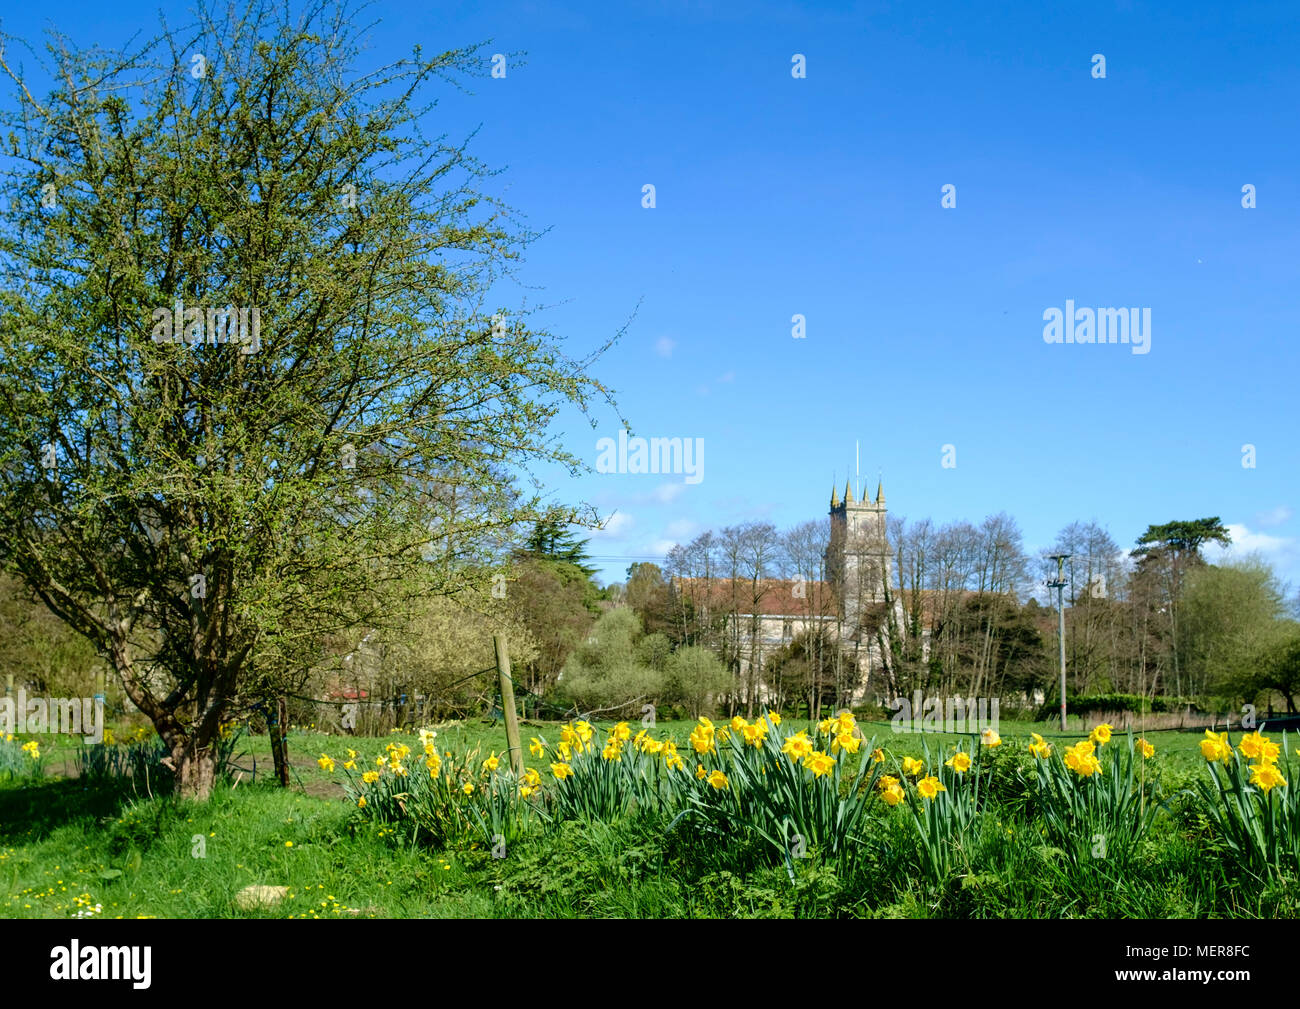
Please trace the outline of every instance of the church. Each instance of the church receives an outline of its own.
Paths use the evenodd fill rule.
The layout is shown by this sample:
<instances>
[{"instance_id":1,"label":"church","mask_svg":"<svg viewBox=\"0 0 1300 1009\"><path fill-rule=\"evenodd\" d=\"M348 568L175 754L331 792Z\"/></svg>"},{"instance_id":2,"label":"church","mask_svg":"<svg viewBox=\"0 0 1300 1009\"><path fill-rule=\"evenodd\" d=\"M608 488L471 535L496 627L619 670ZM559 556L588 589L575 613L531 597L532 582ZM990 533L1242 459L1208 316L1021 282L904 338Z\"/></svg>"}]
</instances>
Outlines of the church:
<instances>
[{"instance_id":1,"label":"church","mask_svg":"<svg viewBox=\"0 0 1300 1009\"><path fill-rule=\"evenodd\" d=\"M881 688L879 675L889 644L890 628L903 628L904 612L893 582L893 557L887 538L887 506L881 480L873 500L866 489L856 498L849 480L842 495L834 488L830 497L828 545L822 560L822 578L765 579L755 582L717 578L705 586L700 579L677 579L677 589L716 612L727 613L727 636L738 659L740 679L749 681L756 671L761 683L766 659L800 635L820 627L830 641L840 643L840 662L849 664L847 680L854 682L853 700L872 694Z\"/></svg>"}]
</instances>

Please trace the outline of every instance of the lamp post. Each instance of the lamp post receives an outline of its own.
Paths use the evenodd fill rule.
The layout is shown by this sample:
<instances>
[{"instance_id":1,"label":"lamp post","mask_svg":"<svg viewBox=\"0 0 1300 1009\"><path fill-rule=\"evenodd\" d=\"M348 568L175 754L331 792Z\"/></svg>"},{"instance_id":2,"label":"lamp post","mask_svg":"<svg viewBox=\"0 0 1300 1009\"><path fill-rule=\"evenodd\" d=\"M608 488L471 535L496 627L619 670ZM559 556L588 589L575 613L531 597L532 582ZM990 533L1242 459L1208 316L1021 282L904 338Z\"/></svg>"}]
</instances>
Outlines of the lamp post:
<instances>
[{"instance_id":1,"label":"lamp post","mask_svg":"<svg viewBox=\"0 0 1300 1009\"><path fill-rule=\"evenodd\" d=\"M1049 555L1049 559L1057 561L1057 571L1055 579L1047 582L1047 587L1057 589L1058 613L1058 630L1060 669L1060 703L1061 731L1066 732L1066 672L1064 630L1063 589L1066 583L1064 572L1064 561L1073 555L1067 553Z\"/></svg>"}]
</instances>

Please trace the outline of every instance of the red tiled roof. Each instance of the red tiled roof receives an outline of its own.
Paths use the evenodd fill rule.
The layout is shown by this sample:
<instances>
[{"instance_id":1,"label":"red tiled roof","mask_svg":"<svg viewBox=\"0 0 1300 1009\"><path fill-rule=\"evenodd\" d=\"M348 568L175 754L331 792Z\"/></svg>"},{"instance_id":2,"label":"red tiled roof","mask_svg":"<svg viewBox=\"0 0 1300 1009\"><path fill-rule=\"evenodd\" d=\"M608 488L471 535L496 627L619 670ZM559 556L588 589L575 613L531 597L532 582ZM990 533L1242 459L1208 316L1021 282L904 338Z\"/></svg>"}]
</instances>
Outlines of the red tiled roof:
<instances>
[{"instance_id":1,"label":"red tiled roof","mask_svg":"<svg viewBox=\"0 0 1300 1009\"><path fill-rule=\"evenodd\" d=\"M749 579L728 579L674 578L672 582L674 590L699 605L707 605L714 610L771 616L807 616L814 615L833 616L837 611L837 600L832 586L828 582L779 579L762 579L756 585ZM800 588L803 595L796 595L796 588Z\"/></svg>"}]
</instances>

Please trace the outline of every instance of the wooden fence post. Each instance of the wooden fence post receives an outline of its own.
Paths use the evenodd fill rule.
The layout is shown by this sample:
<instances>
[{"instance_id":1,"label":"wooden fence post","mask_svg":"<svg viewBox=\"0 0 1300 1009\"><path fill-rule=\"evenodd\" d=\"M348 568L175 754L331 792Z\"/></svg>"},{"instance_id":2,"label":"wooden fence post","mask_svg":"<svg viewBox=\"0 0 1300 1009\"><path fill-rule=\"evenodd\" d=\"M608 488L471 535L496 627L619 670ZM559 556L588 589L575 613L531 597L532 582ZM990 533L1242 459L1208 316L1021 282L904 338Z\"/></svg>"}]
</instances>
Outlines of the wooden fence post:
<instances>
[{"instance_id":1,"label":"wooden fence post","mask_svg":"<svg viewBox=\"0 0 1300 1009\"><path fill-rule=\"evenodd\" d=\"M522 753L510 666L507 639L505 635L497 634L494 638L495 653L511 765L517 777L523 773Z\"/></svg>"}]
</instances>

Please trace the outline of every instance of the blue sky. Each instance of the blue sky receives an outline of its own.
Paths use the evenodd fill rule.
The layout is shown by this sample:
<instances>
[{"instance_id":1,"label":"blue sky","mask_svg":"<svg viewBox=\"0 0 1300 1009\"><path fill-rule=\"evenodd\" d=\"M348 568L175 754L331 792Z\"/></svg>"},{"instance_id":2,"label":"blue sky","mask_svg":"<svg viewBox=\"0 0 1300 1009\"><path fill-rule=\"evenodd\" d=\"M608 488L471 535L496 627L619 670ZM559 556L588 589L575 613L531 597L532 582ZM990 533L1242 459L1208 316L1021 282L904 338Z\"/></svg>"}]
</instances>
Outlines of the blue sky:
<instances>
[{"instance_id":1,"label":"blue sky","mask_svg":"<svg viewBox=\"0 0 1300 1009\"><path fill-rule=\"evenodd\" d=\"M1013 4L379 3L369 7L375 59L491 41L486 51L510 54L505 78L474 81L472 96L447 92L431 124L457 137L480 125L473 152L503 172L492 184L545 235L530 250L520 286L501 290L501 304L547 303L542 319L581 355L635 316L624 339L596 365L637 435L704 439L704 477L596 474L577 480L551 475L559 501L589 500L614 519L592 542L607 580L702 530L754 518L785 525L825 515L833 477L842 488L860 441L862 473L872 486L882 472L891 512L942 522L1006 511L1020 522L1029 549L1047 546L1067 522L1097 519L1126 547L1151 523L1219 514L1244 549L1260 549L1291 582L1300 582L1295 383L1300 312L1300 163L1295 114L1300 98L1300 20L1293 4ZM184 4L72 2L5 13L4 30L32 38L51 20L79 41L116 45L157 24L156 10L183 21ZM1151 352L1135 355L1127 345L1045 344L1043 311L1075 305L1151 309ZM617 435L618 418L603 410L595 430L568 414L557 427L571 450L595 466L597 438ZM807 78L791 77L792 54L806 56ZM956 186L956 209L941 208L941 186ZM792 315L806 316L806 338L791 338ZM641 207L644 184L656 186L656 208ZM942 467L943 445L955 446L956 468ZM1245 184L1255 186L1257 207L1242 208ZM1106 78L1091 75L1096 53L1106 57ZM1255 446L1256 467L1242 467L1245 444Z\"/></svg>"}]
</instances>

